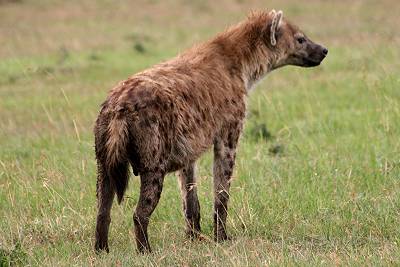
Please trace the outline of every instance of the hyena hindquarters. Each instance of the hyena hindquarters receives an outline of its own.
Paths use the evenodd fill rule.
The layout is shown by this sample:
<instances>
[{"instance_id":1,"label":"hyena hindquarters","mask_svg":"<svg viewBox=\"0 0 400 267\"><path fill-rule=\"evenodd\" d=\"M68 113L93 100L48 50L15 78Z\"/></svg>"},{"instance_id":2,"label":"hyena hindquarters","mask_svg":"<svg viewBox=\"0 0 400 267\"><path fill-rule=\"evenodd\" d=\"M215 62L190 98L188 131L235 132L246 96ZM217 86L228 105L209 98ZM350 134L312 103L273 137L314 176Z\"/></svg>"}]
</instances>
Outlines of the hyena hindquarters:
<instances>
[{"instance_id":1,"label":"hyena hindquarters","mask_svg":"<svg viewBox=\"0 0 400 267\"><path fill-rule=\"evenodd\" d=\"M160 159L162 152L162 139L157 122L156 113L151 114L145 109L140 116L126 106L113 108L106 102L95 124L95 145L98 168L97 196L98 200L98 211L96 231L96 250L108 250L108 231L111 220L110 213L115 193L120 204L128 184L129 174L128 164L132 166L133 172L140 175L141 184L139 201L133 216L137 245L140 251L150 250L147 233L147 228L150 216L154 210L160 198L165 172L160 163Z\"/></svg>"}]
</instances>

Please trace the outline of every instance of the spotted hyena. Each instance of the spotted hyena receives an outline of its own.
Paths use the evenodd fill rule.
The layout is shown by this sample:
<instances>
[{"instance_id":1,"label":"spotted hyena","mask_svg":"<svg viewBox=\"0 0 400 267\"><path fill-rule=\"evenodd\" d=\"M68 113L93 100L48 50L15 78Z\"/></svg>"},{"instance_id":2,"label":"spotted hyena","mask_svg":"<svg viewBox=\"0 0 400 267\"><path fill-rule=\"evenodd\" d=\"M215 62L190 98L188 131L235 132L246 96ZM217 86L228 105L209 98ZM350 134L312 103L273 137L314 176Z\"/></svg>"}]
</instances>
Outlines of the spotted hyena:
<instances>
[{"instance_id":1,"label":"spotted hyena","mask_svg":"<svg viewBox=\"0 0 400 267\"><path fill-rule=\"evenodd\" d=\"M139 251L150 251L147 229L150 217L160 199L165 174L179 170L179 179L187 228L187 235L192 238L198 237L200 232L200 207L197 195L195 168L195 161L212 146L214 150L214 237L216 241L222 241L228 238L226 230L227 207L232 174L235 163L236 149L245 116L247 94L254 84L272 70L288 65L310 67L319 65L328 53L327 49L313 42L297 27L284 19L281 11L253 13L244 21L206 42L192 48L172 59L136 74L121 82L111 90L106 100L102 105L94 130L96 155L98 167L97 192L98 208L95 249L108 251L108 235L110 220L110 211L115 193L120 204L128 184L130 164L135 175L140 175L140 196L133 217L136 240Z\"/></svg>"}]
</instances>

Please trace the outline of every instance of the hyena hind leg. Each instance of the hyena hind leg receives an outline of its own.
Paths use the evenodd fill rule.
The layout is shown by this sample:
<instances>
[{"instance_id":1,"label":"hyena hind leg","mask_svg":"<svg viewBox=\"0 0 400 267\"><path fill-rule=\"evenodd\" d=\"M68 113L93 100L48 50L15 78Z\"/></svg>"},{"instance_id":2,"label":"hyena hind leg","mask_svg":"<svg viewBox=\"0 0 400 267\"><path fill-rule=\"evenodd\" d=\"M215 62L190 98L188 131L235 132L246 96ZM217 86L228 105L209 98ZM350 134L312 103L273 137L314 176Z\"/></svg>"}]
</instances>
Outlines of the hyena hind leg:
<instances>
[{"instance_id":1,"label":"hyena hind leg","mask_svg":"<svg viewBox=\"0 0 400 267\"><path fill-rule=\"evenodd\" d=\"M189 164L179 171L179 181L181 192L183 206L183 210L186 222L186 233L188 237L192 238L198 238L201 231L200 222L200 206L197 194L197 186L195 174L195 163Z\"/></svg>"},{"instance_id":2,"label":"hyena hind leg","mask_svg":"<svg viewBox=\"0 0 400 267\"><path fill-rule=\"evenodd\" d=\"M164 177L164 173L158 171L154 172L149 172L141 174L140 175L141 184L139 200L135 211L133 216L135 235L137 245L139 252L151 252L150 244L148 238L147 228L149 223L150 217L157 205L159 201L161 195Z\"/></svg>"},{"instance_id":3,"label":"hyena hind leg","mask_svg":"<svg viewBox=\"0 0 400 267\"><path fill-rule=\"evenodd\" d=\"M109 177L102 171L100 166L99 168L97 182L97 193L98 209L96 226L95 241L95 250L98 252L104 250L109 253L108 239L109 227L111 221L110 212L112 205L115 193L114 187L111 184Z\"/></svg>"}]
</instances>

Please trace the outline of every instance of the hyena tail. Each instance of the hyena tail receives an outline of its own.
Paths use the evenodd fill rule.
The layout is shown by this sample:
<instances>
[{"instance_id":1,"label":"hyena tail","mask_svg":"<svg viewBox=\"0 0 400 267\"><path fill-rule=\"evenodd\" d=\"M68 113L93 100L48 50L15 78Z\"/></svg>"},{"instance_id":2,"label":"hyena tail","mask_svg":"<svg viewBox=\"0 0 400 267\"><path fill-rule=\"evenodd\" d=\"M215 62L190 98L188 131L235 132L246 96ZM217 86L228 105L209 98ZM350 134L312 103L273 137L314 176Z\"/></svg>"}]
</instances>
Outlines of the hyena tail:
<instances>
[{"instance_id":1,"label":"hyena tail","mask_svg":"<svg viewBox=\"0 0 400 267\"><path fill-rule=\"evenodd\" d=\"M97 131L95 134L96 140L96 150L97 158L102 166L104 173L108 177L111 186L113 186L116 192L118 203L121 203L126 189L128 185L129 175L129 160L128 156L129 134L128 125L126 119L122 114L115 114L101 132Z\"/></svg>"}]
</instances>

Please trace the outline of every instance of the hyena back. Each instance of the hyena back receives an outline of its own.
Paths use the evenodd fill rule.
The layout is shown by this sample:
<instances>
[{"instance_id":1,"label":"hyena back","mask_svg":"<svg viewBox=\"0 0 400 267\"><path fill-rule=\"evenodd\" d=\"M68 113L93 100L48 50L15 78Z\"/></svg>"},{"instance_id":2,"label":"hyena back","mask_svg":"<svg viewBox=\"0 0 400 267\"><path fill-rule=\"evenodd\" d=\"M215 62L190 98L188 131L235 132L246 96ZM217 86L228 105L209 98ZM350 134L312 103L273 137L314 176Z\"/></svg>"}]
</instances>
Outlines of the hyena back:
<instances>
[{"instance_id":1,"label":"hyena back","mask_svg":"<svg viewBox=\"0 0 400 267\"><path fill-rule=\"evenodd\" d=\"M248 19L220 34L211 40L189 50L171 60L139 73L121 82L111 90L106 100L103 104L94 129L96 155L98 166L97 190L98 208L95 249L108 251L108 233L110 221L110 211L115 193L120 204L128 183L130 164L135 175L140 175L140 197L133 216L136 240L139 251L150 251L147 229L150 217L160 198L165 175L170 172L179 171L179 181L188 236L192 238L198 237L200 230L200 206L197 196L195 170L195 163L202 153L214 146L214 237L216 241L227 240L226 222L230 183L235 162L235 152L245 116L247 93L254 84L272 70L287 65L294 65L308 67L319 65L327 54L327 49L312 42L298 28L282 18L282 12L271 11L251 14Z\"/></svg>"}]
</instances>

